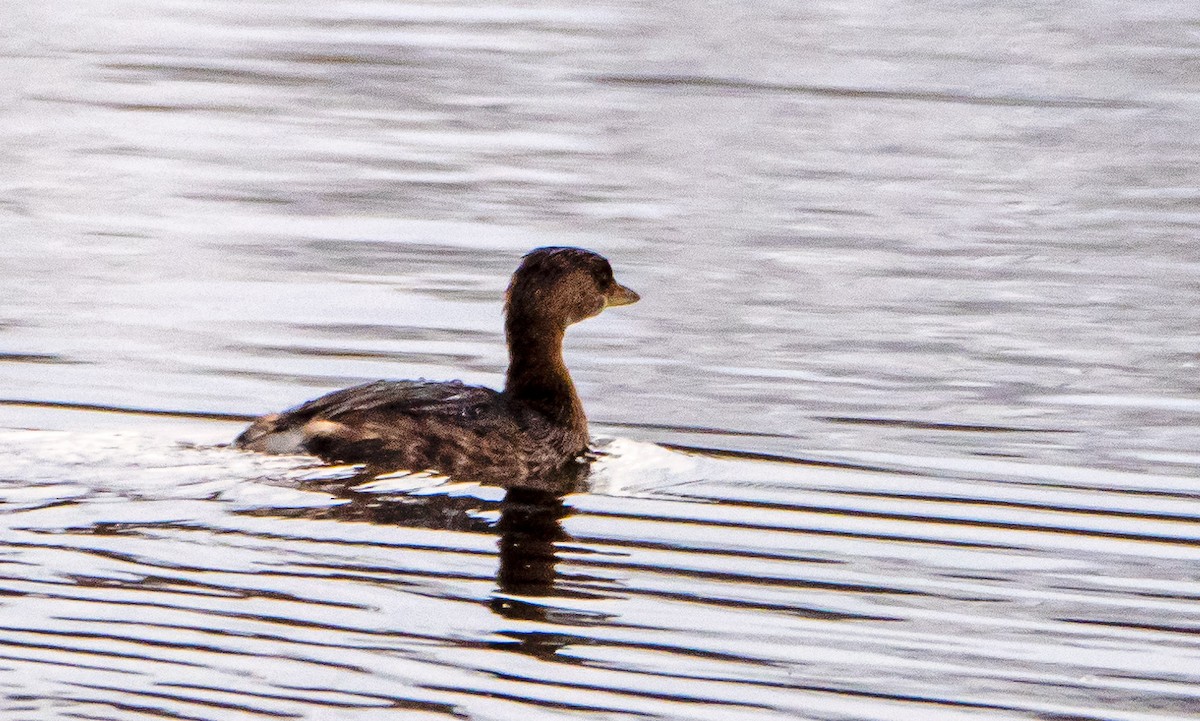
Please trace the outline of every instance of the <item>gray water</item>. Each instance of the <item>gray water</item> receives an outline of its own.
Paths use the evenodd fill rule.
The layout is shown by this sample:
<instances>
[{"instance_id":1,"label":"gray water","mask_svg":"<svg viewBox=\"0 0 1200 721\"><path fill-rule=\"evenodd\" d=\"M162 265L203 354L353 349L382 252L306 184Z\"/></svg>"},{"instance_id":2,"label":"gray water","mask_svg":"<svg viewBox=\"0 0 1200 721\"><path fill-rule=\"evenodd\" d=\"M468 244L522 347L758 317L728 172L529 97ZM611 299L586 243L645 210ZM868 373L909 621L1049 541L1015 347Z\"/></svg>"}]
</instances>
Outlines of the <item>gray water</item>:
<instances>
[{"instance_id":1,"label":"gray water","mask_svg":"<svg viewBox=\"0 0 1200 721\"><path fill-rule=\"evenodd\" d=\"M78 1L0 4L0 717L6 719L1112 719L1146 721L1200 716L1200 392L1200 244L1200 6L1183 0L1024 2L511 3ZM504 375L500 296L523 251L544 244L578 244L604 253L643 300L571 329L567 356L602 450L585 491L539 507L504 501L504 492L420 475L368 480L300 458L267 458L222 447L248 417L375 377L455 378L496 386Z\"/></svg>"}]
</instances>

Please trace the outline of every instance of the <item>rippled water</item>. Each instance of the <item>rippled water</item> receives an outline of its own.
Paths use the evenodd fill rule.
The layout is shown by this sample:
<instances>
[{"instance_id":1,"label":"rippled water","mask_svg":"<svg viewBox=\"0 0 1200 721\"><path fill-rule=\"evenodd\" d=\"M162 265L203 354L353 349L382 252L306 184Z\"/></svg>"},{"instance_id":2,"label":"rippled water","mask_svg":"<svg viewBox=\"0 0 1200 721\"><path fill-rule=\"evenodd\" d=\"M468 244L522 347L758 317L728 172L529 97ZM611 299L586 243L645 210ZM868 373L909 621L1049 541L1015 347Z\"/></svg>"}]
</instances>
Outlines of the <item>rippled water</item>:
<instances>
[{"instance_id":1,"label":"rippled water","mask_svg":"<svg viewBox=\"0 0 1200 721\"><path fill-rule=\"evenodd\" d=\"M1200 6L1181 0L985 4L972 2L515 4L78 1L0 4L0 560L0 717L15 719L467 718L472 719L1179 719L1200 716L1200 392L1200 245ZM458 378L497 386L505 366L498 299L522 251L553 242L601 250L644 300L572 329L568 358L603 448L584 492L542 499L420 476L368 479L301 459L260 457L223 448L245 417L374 377Z\"/></svg>"}]
</instances>

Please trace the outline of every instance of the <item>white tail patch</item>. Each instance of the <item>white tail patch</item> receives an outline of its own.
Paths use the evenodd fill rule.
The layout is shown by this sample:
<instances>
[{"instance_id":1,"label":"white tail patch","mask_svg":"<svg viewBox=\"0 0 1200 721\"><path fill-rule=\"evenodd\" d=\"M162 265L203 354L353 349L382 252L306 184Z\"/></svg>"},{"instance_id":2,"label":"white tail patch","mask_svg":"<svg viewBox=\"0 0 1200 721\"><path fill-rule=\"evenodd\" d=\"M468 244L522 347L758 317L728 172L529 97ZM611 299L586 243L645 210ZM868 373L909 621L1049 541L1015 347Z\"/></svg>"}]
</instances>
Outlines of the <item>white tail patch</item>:
<instances>
[{"instance_id":1,"label":"white tail patch","mask_svg":"<svg viewBox=\"0 0 1200 721\"><path fill-rule=\"evenodd\" d=\"M302 429L291 429L286 431L269 433L254 440L250 447L261 452L280 455L291 455L306 454L305 443L308 437Z\"/></svg>"}]
</instances>

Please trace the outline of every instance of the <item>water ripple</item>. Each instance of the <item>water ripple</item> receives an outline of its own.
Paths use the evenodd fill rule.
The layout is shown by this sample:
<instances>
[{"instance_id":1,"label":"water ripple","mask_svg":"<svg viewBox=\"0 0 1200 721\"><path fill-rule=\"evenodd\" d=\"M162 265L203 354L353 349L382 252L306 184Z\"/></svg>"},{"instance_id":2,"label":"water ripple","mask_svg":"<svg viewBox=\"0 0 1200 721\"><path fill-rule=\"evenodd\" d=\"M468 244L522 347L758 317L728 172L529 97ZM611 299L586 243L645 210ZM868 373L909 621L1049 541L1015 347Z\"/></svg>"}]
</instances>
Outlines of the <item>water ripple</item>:
<instances>
[{"instance_id":1,"label":"water ripple","mask_svg":"<svg viewBox=\"0 0 1200 721\"><path fill-rule=\"evenodd\" d=\"M27 431L0 435L7 455L20 451L30 476L63 470L61 452L72 447L123 447L157 463L131 471L118 454L92 460L90 475L61 481L42 495L73 495L71 505L38 505L36 487L5 484L0 585L8 622L0 626L5 672L25 681L34 708L54 697L84 708L184 718L311 717L325 712L358 719L386 709L407 709L435 718L501 714L518 707L548 713L602 713L633 717L769 719L834 711L878 718L911 713L950 720L960 712L1134 719L1119 708L1188 708L1199 648L1190 640L1200 622L1197 584L1178 579L1197 558L1193 519L1055 507L1070 490L947 479L907 462L905 473L686 454L632 441L613 441L596 467L594 491L544 503L437 485L407 491L357 490L353 469L316 473L301 459L273 459L137 436L108 437ZM1038 503L987 505L971 501L970 490L1004 489ZM642 471L655 462L669 477L646 487ZM168 477L179 499L164 503L154 498ZM115 485L103 463L133 474ZM1123 699L1118 709L1095 705L1099 695ZM869 492L871 485L896 487L899 498ZM1160 500L1117 494L1134 507ZM299 493L306 502L274 505Z\"/></svg>"}]
</instances>

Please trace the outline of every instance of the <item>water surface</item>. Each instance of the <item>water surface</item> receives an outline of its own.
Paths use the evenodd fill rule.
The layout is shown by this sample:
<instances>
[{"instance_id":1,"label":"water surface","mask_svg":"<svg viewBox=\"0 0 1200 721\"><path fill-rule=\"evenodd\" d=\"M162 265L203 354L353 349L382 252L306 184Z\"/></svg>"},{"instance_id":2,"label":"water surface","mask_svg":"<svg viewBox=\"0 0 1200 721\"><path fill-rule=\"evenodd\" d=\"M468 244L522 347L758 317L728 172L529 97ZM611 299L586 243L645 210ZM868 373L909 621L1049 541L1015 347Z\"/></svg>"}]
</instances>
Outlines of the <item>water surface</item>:
<instances>
[{"instance_id":1,"label":"water surface","mask_svg":"<svg viewBox=\"0 0 1200 721\"><path fill-rule=\"evenodd\" d=\"M0 716L16 719L498 718L827 719L968 718L1183 719L1200 714L1197 582L1200 328L1198 7L1183 1L1028 3L609 3L581 8L551 4L106 1L0 7L0 501ZM425 476L367 480L295 458L265 458L221 448L246 417L375 377L457 378L496 386L504 373L499 297L522 252L541 244L578 244L603 252L643 300L572 329L567 358L605 451L583 492L539 502Z\"/></svg>"}]
</instances>

